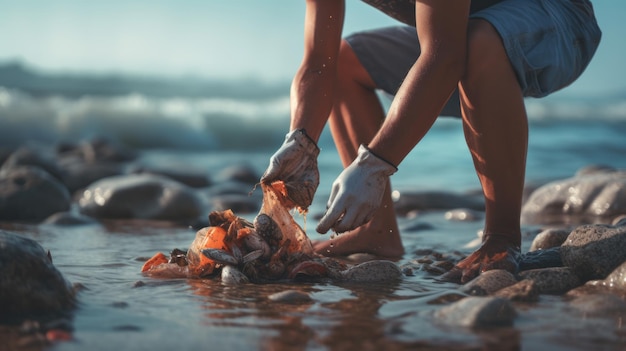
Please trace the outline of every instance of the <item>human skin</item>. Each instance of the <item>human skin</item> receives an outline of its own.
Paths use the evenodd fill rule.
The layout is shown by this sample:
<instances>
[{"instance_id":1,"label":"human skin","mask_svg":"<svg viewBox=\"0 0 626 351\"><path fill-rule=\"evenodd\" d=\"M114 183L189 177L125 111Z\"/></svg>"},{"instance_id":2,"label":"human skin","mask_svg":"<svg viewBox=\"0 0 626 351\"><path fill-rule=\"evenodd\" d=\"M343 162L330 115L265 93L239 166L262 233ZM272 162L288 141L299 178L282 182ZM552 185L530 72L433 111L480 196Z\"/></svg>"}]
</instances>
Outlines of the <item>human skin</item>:
<instances>
[{"instance_id":1,"label":"human skin","mask_svg":"<svg viewBox=\"0 0 626 351\"><path fill-rule=\"evenodd\" d=\"M418 0L415 5L416 27L420 41L421 55L410 70L395 97L386 116L374 92L375 85L346 44L340 40L345 6L344 1L330 0L306 0L304 59L292 83L291 129L304 128L313 139L317 141L329 117L331 130L344 167L352 162L361 143L367 144L372 152L395 165L399 164L428 131L455 88L459 87L465 135L485 197L486 211L483 245L475 252L457 265L448 275L451 280L468 281L487 269L502 268L513 272L517 270L516 254L519 250L521 234L519 222L524 176L527 142L527 123L522 94L499 37L491 25L481 20L468 20L470 0ZM326 255L345 255L357 252L366 252L385 257L400 257L404 252L397 225L388 183L381 206L369 223L316 245L316 251Z\"/></svg>"}]
</instances>

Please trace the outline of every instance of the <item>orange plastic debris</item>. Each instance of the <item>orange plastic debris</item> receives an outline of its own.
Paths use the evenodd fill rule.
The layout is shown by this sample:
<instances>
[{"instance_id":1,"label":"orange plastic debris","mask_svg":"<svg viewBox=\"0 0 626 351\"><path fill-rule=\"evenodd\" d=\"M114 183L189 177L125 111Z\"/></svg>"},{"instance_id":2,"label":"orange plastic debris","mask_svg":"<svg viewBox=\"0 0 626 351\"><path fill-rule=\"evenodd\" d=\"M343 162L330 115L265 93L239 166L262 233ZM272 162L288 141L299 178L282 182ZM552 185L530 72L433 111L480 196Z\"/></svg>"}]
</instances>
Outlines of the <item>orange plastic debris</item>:
<instances>
[{"instance_id":1,"label":"orange plastic debris","mask_svg":"<svg viewBox=\"0 0 626 351\"><path fill-rule=\"evenodd\" d=\"M169 261L168 259L163 253L159 252L147 261L146 261L142 267L141 272L145 272L149 270L154 267L164 263L168 263Z\"/></svg>"}]
</instances>

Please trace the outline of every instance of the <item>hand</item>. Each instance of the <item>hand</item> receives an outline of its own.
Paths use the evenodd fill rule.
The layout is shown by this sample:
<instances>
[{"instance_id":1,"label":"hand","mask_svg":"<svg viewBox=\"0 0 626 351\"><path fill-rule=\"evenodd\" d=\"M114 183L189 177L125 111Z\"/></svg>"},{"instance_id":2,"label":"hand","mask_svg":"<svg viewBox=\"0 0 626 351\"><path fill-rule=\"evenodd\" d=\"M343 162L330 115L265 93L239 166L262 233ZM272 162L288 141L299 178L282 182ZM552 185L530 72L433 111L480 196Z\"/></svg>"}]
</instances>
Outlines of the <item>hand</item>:
<instances>
[{"instance_id":1,"label":"hand","mask_svg":"<svg viewBox=\"0 0 626 351\"><path fill-rule=\"evenodd\" d=\"M395 166L371 153L365 146L361 145L358 151L358 156L339 176L333 184L330 198L327 206L327 210L317 226L317 231L323 234L332 228L335 232L340 233L354 229L368 222L380 205L382 197L388 182L388 177L398 170Z\"/></svg>"},{"instance_id":2,"label":"hand","mask_svg":"<svg viewBox=\"0 0 626 351\"><path fill-rule=\"evenodd\" d=\"M305 211L310 205L316 190L319 184L319 173L317 163L317 157L320 151L316 144L306 133L304 129L296 129L287 134L284 143L275 154L271 157L269 166L262 177L260 182L268 184L281 179L284 182L287 189L287 194L291 201Z\"/></svg>"}]
</instances>

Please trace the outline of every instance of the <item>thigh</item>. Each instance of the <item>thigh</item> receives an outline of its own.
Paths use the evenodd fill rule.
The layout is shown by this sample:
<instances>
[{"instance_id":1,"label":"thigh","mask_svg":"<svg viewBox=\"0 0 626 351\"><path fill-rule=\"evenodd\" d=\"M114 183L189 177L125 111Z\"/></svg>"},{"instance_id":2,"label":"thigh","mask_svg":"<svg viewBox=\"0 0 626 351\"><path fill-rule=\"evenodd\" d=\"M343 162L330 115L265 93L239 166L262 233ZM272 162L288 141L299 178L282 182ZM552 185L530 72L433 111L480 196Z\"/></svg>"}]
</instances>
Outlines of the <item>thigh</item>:
<instances>
[{"instance_id":1,"label":"thigh","mask_svg":"<svg viewBox=\"0 0 626 351\"><path fill-rule=\"evenodd\" d=\"M354 33L345 38L361 64L367 71L378 89L390 95L395 95L402 82L420 54L420 47L415 27L407 26L395 26ZM458 92L455 91L440 115L460 117Z\"/></svg>"},{"instance_id":2,"label":"thigh","mask_svg":"<svg viewBox=\"0 0 626 351\"><path fill-rule=\"evenodd\" d=\"M479 18L488 21L496 30L500 36L519 83L525 96L542 97L569 85L579 77L587 66L595 52L600 40L601 35L590 4L587 0L505 0L495 5L471 15L472 18Z\"/></svg>"}]
</instances>

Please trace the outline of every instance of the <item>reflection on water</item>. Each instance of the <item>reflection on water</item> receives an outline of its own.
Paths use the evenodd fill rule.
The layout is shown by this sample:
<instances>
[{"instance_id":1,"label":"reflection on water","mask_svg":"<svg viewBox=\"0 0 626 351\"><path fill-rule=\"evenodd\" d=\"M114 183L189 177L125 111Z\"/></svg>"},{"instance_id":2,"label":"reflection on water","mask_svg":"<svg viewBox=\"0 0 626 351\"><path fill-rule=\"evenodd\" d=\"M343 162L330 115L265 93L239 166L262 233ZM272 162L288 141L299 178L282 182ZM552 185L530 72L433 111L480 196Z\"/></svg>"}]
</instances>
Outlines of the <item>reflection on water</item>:
<instances>
[{"instance_id":1,"label":"reflection on water","mask_svg":"<svg viewBox=\"0 0 626 351\"><path fill-rule=\"evenodd\" d=\"M83 284L86 288L79 295L80 304L73 319L74 341L56 344L53 350L188 350L192 349L333 350L520 350L522 344L534 346L528 349L583 350L593 344L594 336L601 335L608 349L614 349L615 332L623 329L610 321L582 320L566 311L560 297L543 297L538 304L516 306L520 313L514 327L471 330L440 325L433 317L434 311L453 300L457 285L438 282L426 271L418 271L395 284L341 284L321 281L224 286L218 280L157 279L141 276L140 269L145 260L160 251L166 253L176 247L184 248L194 239L195 231L155 222L119 222L102 225L72 227L16 226L5 228L34 238L51 251L55 264L71 282ZM403 233L408 260L415 258L413 252L425 247L451 252L469 237L452 239L460 227L469 234L474 230L467 224L449 223L432 220L437 230ZM308 293L312 301L304 303L273 302L269 295L291 289ZM587 333L600 328L600 334Z\"/></svg>"}]
</instances>

